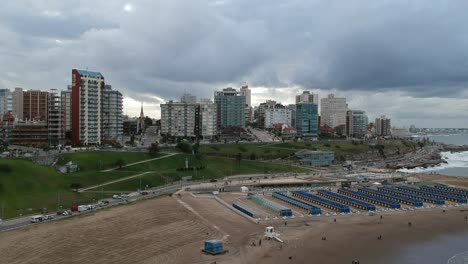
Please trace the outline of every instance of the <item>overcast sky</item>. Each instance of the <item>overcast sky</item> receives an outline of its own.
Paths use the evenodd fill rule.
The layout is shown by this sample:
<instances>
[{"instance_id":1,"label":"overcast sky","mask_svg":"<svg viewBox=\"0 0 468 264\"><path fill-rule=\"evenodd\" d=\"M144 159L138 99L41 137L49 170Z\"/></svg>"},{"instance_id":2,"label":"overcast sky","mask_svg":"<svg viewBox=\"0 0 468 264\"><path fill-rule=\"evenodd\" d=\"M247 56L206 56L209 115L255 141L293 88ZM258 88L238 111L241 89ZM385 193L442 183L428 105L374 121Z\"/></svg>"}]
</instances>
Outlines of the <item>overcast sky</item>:
<instances>
[{"instance_id":1,"label":"overcast sky","mask_svg":"<svg viewBox=\"0 0 468 264\"><path fill-rule=\"evenodd\" d=\"M145 105L145 113L159 118L159 102L177 98L185 91L201 97L213 97L213 91L228 86L238 87L245 82L251 87L254 105L270 98L285 103L293 103L294 95L304 90L316 91L322 97L331 92L348 98L349 108L367 111L371 119L383 113L392 118L394 125L407 126L413 123L420 127L468 127L468 1L446 0L437 1L417 0L320 1L306 0L198 0L137 0L133 1L107 0L3 0L0 12L0 88L22 87L26 89L64 89L71 81L71 68L100 71L114 88L120 90L125 96L125 112L131 115L138 115L141 100Z\"/></svg>"}]
</instances>

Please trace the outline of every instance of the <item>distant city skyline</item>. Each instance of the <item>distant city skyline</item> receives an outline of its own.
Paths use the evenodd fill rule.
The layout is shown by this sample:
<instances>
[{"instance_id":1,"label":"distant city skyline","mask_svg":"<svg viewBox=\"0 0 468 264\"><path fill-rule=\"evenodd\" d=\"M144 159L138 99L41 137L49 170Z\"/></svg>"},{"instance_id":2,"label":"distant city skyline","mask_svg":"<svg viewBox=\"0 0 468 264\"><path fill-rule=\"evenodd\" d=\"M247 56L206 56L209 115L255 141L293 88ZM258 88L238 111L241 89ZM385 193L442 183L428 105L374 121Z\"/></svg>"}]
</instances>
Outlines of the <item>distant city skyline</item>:
<instances>
[{"instance_id":1,"label":"distant city skyline","mask_svg":"<svg viewBox=\"0 0 468 264\"><path fill-rule=\"evenodd\" d=\"M465 14L468 2L462 1L427 3L421 0L410 1L394 0L349 2L321 1L242 1L218 0L197 1L83 0L76 9L76 3L56 0L39 1L6 1L0 13L0 89L13 89L17 87L36 90L65 89L70 84L69 71L74 68L103 72L117 90L121 91L124 97L124 113L137 117L143 101L147 115L158 118L160 114L159 104L171 100L178 100L185 91L201 98L212 97L214 91L230 86L238 88L246 82L251 89L252 106L269 99L286 104L294 103L295 95L304 90L315 92L322 98L331 92L346 99L352 108L365 110L371 120L383 114L391 118L394 126L445 127L468 126L468 71L465 63L468 59L467 40L468 28L461 26L468 23L468 18Z\"/></svg>"}]
</instances>

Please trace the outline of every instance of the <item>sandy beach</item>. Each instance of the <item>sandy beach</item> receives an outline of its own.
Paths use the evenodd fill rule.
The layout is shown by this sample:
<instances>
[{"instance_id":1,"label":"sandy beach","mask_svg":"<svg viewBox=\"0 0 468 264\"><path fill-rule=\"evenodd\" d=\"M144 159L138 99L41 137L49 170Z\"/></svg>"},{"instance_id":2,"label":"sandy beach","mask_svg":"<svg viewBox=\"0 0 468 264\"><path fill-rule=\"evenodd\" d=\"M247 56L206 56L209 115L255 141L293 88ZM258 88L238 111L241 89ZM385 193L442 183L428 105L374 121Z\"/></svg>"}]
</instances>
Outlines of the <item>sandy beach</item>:
<instances>
[{"instance_id":1,"label":"sandy beach","mask_svg":"<svg viewBox=\"0 0 468 264\"><path fill-rule=\"evenodd\" d=\"M372 216L360 214L298 218L290 220L280 220L258 225L231 211L213 199L194 198L190 193L183 193L182 196L164 197L101 211L65 220L31 226L13 231L0 233L0 263L14 264L19 263L215 263L312 263L349 263L353 260L358 260L362 263L382 263L381 259L389 259L403 248L413 244L434 240L443 235L468 233L468 221L464 219L468 214L468 207L435 208L410 211L384 212L382 220L379 213ZM223 239L229 252L224 255L213 256L204 254L200 251L205 239ZM268 241L263 238L264 228L269 225L275 226L284 242ZM442 182L467 186L467 178L444 177L426 175L420 178L428 181L436 177ZM257 244L262 238L262 246ZM376 239L381 235L382 239Z\"/></svg>"}]
</instances>

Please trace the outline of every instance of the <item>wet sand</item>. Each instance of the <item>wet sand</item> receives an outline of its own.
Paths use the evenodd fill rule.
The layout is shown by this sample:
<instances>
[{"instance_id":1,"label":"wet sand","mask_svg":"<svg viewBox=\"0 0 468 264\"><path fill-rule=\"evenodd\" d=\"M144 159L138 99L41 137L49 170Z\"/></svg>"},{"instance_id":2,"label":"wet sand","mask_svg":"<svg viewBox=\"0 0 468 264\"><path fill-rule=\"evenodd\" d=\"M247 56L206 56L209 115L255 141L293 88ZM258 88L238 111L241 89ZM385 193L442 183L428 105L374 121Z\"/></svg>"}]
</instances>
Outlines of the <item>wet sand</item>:
<instances>
[{"instance_id":1,"label":"wet sand","mask_svg":"<svg viewBox=\"0 0 468 264\"><path fill-rule=\"evenodd\" d=\"M312 259L314 263L350 263L354 260L358 260L362 263L382 263L381 259L388 259L398 255L398 251L409 245L433 240L442 235L468 233L468 222L464 218L468 213L453 209L442 213L442 210L405 212L401 214L385 215L381 221L378 215L371 217L358 217L346 219L339 219L335 224L332 217L324 222L309 222L307 227L304 223L291 223L286 227L282 227L282 237L286 242L280 249L278 244L266 254L253 263L311 263ZM382 240L378 240L378 235L382 235ZM407 226L409 222L413 223L411 227ZM325 242L320 238L326 237ZM468 251L468 242L466 246Z\"/></svg>"}]
</instances>

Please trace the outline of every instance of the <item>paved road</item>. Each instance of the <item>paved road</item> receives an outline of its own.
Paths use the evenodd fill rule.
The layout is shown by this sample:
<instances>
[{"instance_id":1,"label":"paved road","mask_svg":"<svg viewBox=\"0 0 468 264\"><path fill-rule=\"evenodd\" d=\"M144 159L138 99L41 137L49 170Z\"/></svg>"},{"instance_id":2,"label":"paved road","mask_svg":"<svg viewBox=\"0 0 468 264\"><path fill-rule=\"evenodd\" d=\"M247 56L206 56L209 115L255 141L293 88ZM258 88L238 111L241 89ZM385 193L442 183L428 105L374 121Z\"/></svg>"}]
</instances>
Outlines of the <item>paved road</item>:
<instances>
[{"instance_id":1,"label":"paved road","mask_svg":"<svg viewBox=\"0 0 468 264\"><path fill-rule=\"evenodd\" d=\"M173 193L183 187L191 185L197 184L202 181L197 182L180 182L173 184L163 186L146 190L148 193L147 195L143 195L137 192L129 194L129 198L125 200L108 198L109 199L103 199L109 202L109 204L105 206L99 207L95 209L86 211L81 213L75 212L70 216L62 216L56 215L56 212L50 212L49 214L54 215L54 220L48 220L41 223L43 223L71 217L99 210L129 203L140 200L153 198L159 196L168 194ZM9 220L4 220L0 227L0 232L4 232L13 230L27 226L31 225L42 224L40 223L31 223L31 216L26 216L22 217Z\"/></svg>"}]
</instances>

